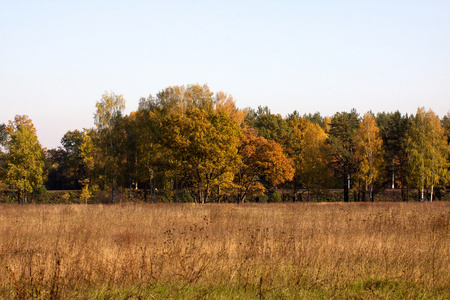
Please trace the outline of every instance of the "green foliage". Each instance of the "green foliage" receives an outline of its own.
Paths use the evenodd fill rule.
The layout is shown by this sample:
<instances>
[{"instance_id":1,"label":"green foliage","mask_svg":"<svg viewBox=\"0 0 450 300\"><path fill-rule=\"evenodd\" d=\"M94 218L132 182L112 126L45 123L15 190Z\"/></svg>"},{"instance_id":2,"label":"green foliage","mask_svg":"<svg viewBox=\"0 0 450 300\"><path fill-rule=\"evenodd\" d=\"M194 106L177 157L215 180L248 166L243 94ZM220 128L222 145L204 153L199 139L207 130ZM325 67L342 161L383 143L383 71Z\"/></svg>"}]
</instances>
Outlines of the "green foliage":
<instances>
[{"instance_id":1,"label":"green foliage","mask_svg":"<svg viewBox=\"0 0 450 300\"><path fill-rule=\"evenodd\" d=\"M48 178L46 185L49 189L58 190L64 190L81 189L84 184L89 181L89 166L84 158L86 154L84 150L83 145L87 136L87 131L81 131L76 130L72 131L68 131L60 141L64 148L51 149L46 151L46 170L48 174Z\"/></svg>"},{"instance_id":2,"label":"green foliage","mask_svg":"<svg viewBox=\"0 0 450 300\"><path fill-rule=\"evenodd\" d=\"M419 147L413 147L412 118L396 113L380 113L370 127L380 129L372 135L379 142L371 146L368 137L372 129L363 132L361 119L356 111L336 113L332 118L321 116L319 112L301 115L297 110L285 117L272 113L268 107L238 109L232 97L224 92L213 93L207 85L194 84L186 86L172 86L140 100L138 110L124 116L125 101L122 95L105 92L96 104L95 128L69 131L61 139L62 148L47 150L46 155L45 174L49 177L45 187L52 189L81 191L82 186L97 187L101 194L91 191L93 201L106 202L108 198L114 202L116 190L142 190L145 200L149 194L152 201L178 201L179 191L187 191L195 202L243 201L260 197L268 190L281 189L293 189L294 201L304 188L314 197L320 194L322 189L337 188L337 179L344 190L343 200L349 202L349 190L364 191L384 186L403 188L417 186L432 187L436 185L445 186L448 181L447 173L442 171L448 164L448 157L435 147L436 140L428 140ZM25 196L34 190L14 175L31 168L18 169L7 164L6 157L14 157L0 151L0 181L6 182L6 177L17 179L14 186ZM9 150L6 146L13 142L10 126L2 124L0 128L0 150ZM426 161L432 161L431 171L419 172L418 153L425 148L429 148ZM448 142L450 134L450 113L441 120ZM88 190L84 190L83 201L89 200ZM123 198L132 201L132 192ZM30 125L30 121L23 119L24 124Z\"/></svg>"},{"instance_id":3,"label":"green foliage","mask_svg":"<svg viewBox=\"0 0 450 300\"><path fill-rule=\"evenodd\" d=\"M256 114L256 120L255 127L258 131L258 134L268 140L272 140L277 142L285 148L292 136L292 131L287 122L281 115L276 115L271 113L268 107L258 107Z\"/></svg>"},{"instance_id":4,"label":"green foliage","mask_svg":"<svg viewBox=\"0 0 450 300\"><path fill-rule=\"evenodd\" d=\"M40 202L47 202L50 200L50 196L45 186L43 185L41 185L35 192L34 196L36 200L37 200Z\"/></svg>"},{"instance_id":5,"label":"green foliage","mask_svg":"<svg viewBox=\"0 0 450 300\"><path fill-rule=\"evenodd\" d=\"M277 191L273 191L269 193L268 194L268 200L269 202L273 202L277 203L282 202L282 197L281 193L280 193Z\"/></svg>"},{"instance_id":6,"label":"green foliage","mask_svg":"<svg viewBox=\"0 0 450 300\"><path fill-rule=\"evenodd\" d=\"M170 177L176 177L182 180L195 198L196 202L208 202L213 188L218 184L226 185L230 183L233 177L223 176L231 172L239 161L237 150L241 135L241 131L238 121L230 116L223 108L223 98L214 97L207 86L192 85L187 87L170 87L158 94L156 99L150 99L154 104L146 106L155 107L151 113L151 127L155 134L150 137L152 145L159 149L159 155L164 154L157 162L148 161L152 164L165 165L172 173ZM150 165L151 169L157 169Z\"/></svg>"},{"instance_id":7,"label":"green foliage","mask_svg":"<svg viewBox=\"0 0 450 300\"><path fill-rule=\"evenodd\" d=\"M352 109L350 113L346 112L336 113L331 120L329 133L328 134L327 144L329 145L330 155L330 166L336 175L342 179L344 191L344 201L348 203L349 199L348 191L351 175L355 170L354 158L355 144L355 133L359 125L359 117L356 110Z\"/></svg>"},{"instance_id":8,"label":"green foliage","mask_svg":"<svg viewBox=\"0 0 450 300\"><path fill-rule=\"evenodd\" d=\"M431 110L427 111L423 108L419 108L408 129L406 136L406 150L408 154L409 173L408 174L409 181L416 187L421 190L421 200L424 200L424 188L431 187L431 201L433 196L433 190L434 186L447 181L449 174L448 170L449 166L448 160L450 151L447 137L439 119Z\"/></svg>"},{"instance_id":9,"label":"green foliage","mask_svg":"<svg viewBox=\"0 0 450 300\"><path fill-rule=\"evenodd\" d=\"M405 140L406 132L410 122L408 115L402 116L399 111L392 113L379 113L376 117L377 125L378 125L383 142L383 154L385 163L384 178L385 182L389 182L388 186L392 188L406 188L406 175L408 167L407 164L407 154L405 148Z\"/></svg>"},{"instance_id":10,"label":"green foliage","mask_svg":"<svg viewBox=\"0 0 450 300\"><path fill-rule=\"evenodd\" d=\"M28 195L37 190L42 186L44 178L43 170L44 164L44 157L42 149L36 135L36 130L33 125L31 120L26 116L16 116L14 122L10 121L8 128L9 134L7 146L8 153L7 160L7 182L14 188L18 190L20 202L27 202Z\"/></svg>"},{"instance_id":11,"label":"green foliage","mask_svg":"<svg viewBox=\"0 0 450 300\"><path fill-rule=\"evenodd\" d=\"M182 191L181 198L181 202L186 203L190 203L194 202L194 199L190 193L189 190L185 189Z\"/></svg>"},{"instance_id":12,"label":"green foliage","mask_svg":"<svg viewBox=\"0 0 450 300\"><path fill-rule=\"evenodd\" d=\"M445 135L446 133L448 143L450 144L450 111L443 117L442 121L442 125L445 131Z\"/></svg>"},{"instance_id":13,"label":"green foliage","mask_svg":"<svg viewBox=\"0 0 450 300\"><path fill-rule=\"evenodd\" d=\"M7 129L6 124L0 124L0 149L0 153L2 153L2 149L1 147L4 146L7 140Z\"/></svg>"},{"instance_id":14,"label":"green foliage","mask_svg":"<svg viewBox=\"0 0 450 300\"><path fill-rule=\"evenodd\" d=\"M97 158L102 161L104 169L103 170L106 175L105 182L111 189L111 200L113 204L115 201L115 193L117 182L117 173L119 166L119 148L124 137L124 133L121 127L119 126L122 119L122 113L125 108L125 101L122 95L117 95L114 93L109 93L105 92L102 96L101 100L97 102L96 106L97 110L95 114L95 123L98 135L97 146L101 151L102 155Z\"/></svg>"}]
</instances>

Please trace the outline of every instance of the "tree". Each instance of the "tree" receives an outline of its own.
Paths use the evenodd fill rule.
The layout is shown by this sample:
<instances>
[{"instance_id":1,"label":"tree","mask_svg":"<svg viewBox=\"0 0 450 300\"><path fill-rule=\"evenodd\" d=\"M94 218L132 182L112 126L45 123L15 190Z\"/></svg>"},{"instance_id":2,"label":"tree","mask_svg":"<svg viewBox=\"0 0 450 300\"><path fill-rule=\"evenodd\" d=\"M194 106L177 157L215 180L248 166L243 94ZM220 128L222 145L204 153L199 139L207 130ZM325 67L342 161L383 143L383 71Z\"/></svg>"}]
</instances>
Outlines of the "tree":
<instances>
[{"instance_id":1,"label":"tree","mask_svg":"<svg viewBox=\"0 0 450 300\"><path fill-rule=\"evenodd\" d=\"M443 117L442 121L442 125L445 131L449 145L450 143L450 111Z\"/></svg>"},{"instance_id":2,"label":"tree","mask_svg":"<svg viewBox=\"0 0 450 300\"><path fill-rule=\"evenodd\" d=\"M292 131L287 122L281 115L276 115L271 113L269 107L258 107L256 114L256 120L255 127L258 131L258 134L268 140L272 140L283 146L284 149L286 149L292 136Z\"/></svg>"},{"instance_id":3,"label":"tree","mask_svg":"<svg viewBox=\"0 0 450 300\"><path fill-rule=\"evenodd\" d=\"M385 168L384 175L385 179L384 183L391 188L401 188L402 198L405 202L408 198L406 176L408 167L407 164L407 154L405 148L405 142L406 132L410 122L408 115L403 115L398 111L392 113L385 113L385 112L377 114L376 120L378 125L383 142L383 153L385 164L384 163Z\"/></svg>"},{"instance_id":4,"label":"tree","mask_svg":"<svg viewBox=\"0 0 450 300\"><path fill-rule=\"evenodd\" d=\"M425 108L418 108L416 115L413 118L409 128L408 128L406 141L408 157L410 182L414 183L417 188L421 191L419 200L424 201L424 188L431 187L430 200L433 201L433 192L434 186L444 181L448 178L448 163L449 147L445 131L437 115L431 110L425 111Z\"/></svg>"},{"instance_id":5,"label":"tree","mask_svg":"<svg viewBox=\"0 0 450 300\"><path fill-rule=\"evenodd\" d=\"M5 144L7 136L7 128L5 124L0 124L0 151L2 151L2 148Z\"/></svg>"},{"instance_id":6,"label":"tree","mask_svg":"<svg viewBox=\"0 0 450 300\"><path fill-rule=\"evenodd\" d=\"M46 167L48 174L48 179L46 183L47 188L52 189L61 189L65 190L80 189L88 183L88 174L87 165L84 163L82 155L82 145L86 135L86 131L73 130L66 133L61 140L62 147L58 147L57 149L51 149L46 151Z\"/></svg>"},{"instance_id":7,"label":"tree","mask_svg":"<svg viewBox=\"0 0 450 300\"><path fill-rule=\"evenodd\" d=\"M318 124L315 124L303 118L301 127L294 129L294 136L299 136L299 140L293 146L293 158L295 169L295 180L301 183L302 186L308 190L308 200L310 200L310 189L317 191L328 186L331 180L331 176L328 165L328 155L326 147L327 134L325 132ZM295 143L295 138L291 140ZM295 122L292 119L290 123Z\"/></svg>"},{"instance_id":8,"label":"tree","mask_svg":"<svg viewBox=\"0 0 450 300\"><path fill-rule=\"evenodd\" d=\"M292 161L284 155L282 147L274 141L268 140L261 136L257 136L257 132L253 129L246 128L243 132L243 137L238 152L242 162L239 166L235 178L235 183L237 187L237 199L239 203L243 203L249 197L254 197L263 194L266 189L263 184L265 182L272 185L276 185L292 179L294 175L294 170L292 166Z\"/></svg>"},{"instance_id":9,"label":"tree","mask_svg":"<svg viewBox=\"0 0 450 300\"><path fill-rule=\"evenodd\" d=\"M4 147L6 146L7 136L7 128L5 124L0 124L0 191L2 190L6 187L4 182L3 182L6 177L7 171L7 165L6 156L4 152Z\"/></svg>"},{"instance_id":10,"label":"tree","mask_svg":"<svg viewBox=\"0 0 450 300\"><path fill-rule=\"evenodd\" d=\"M349 192L352 174L355 170L354 159L353 154L354 156L355 146L354 135L359 125L359 117L356 110L352 109L350 113L346 112L336 113L331 120L327 143L329 147L331 157L330 166L337 177L342 179L344 191L344 201L349 202Z\"/></svg>"},{"instance_id":11,"label":"tree","mask_svg":"<svg viewBox=\"0 0 450 300\"><path fill-rule=\"evenodd\" d=\"M324 130L326 126L325 121L326 121L324 117L321 116L320 112L315 112L317 113L311 114L311 113L303 115L303 118L315 124L320 126Z\"/></svg>"},{"instance_id":12,"label":"tree","mask_svg":"<svg viewBox=\"0 0 450 300\"><path fill-rule=\"evenodd\" d=\"M186 87L182 86L170 87L158 93L156 97L143 102L142 107L149 108L148 117L148 127L151 131L149 144L153 150L148 149L152 155L147 156L149 164L153 166L165 165L164 171L160 173L175 183L181 180L184 186L195 198L196 202L208 202L213 190L220 191L221 186L228 186L232 181L235 166L238 162L237 149L241 136L240 123L242 119L231 98L220 92L215 95L210 91L208 85L190 85Z\"/></svg>"},{"instance_id":13,"label":"tree","mask_svg":"<svg viewBox=\"0 0 450 300\"><path fill-rule=\"evenodd\" d=\"M366 192L369 189L369 200L373 202L374 200L373 196L374 184L379 177L383 162L382 151L382 145L383 143L379 131L379 129L372 114L366 113L363 118L355 135L355 146L356 144L355 158L357 165L357 178L362 181Z\"/></svg>"},{"instance_id":14,"label":"tree","mask_svg":"<svg viewBox=\"0 0 450 300\"><path fill-rule=\"evenodd\" d=\"M102 96L101 100L96 103L97 110L95 114L95 124L97 128L99 145L103 152L105 164L105 174L111 188L111 200L113 204L115 201L115 191L117 182L116 182L118 163L117 151L122 135L117 131L119 122L122 117L122 113L125 108L125 101L122 95L117 95L113 92L109 93L105 92Z\"/></svg>"},{"instance_id":15,"label":"tree","mask_svg":"<svg viewBox=\"0 0 450 300\"><path fill-rule=\"evenodd\" d=\"M36 135L36 130L31 120L26 116L21 116L17 115L14 120L9 122L7 129L7 180L10 185L18 191L19 202L24 203L28 201L29 194L39 189L43 183L43 176L44 158L43 151Z\"/></svg>"}]
</instances>

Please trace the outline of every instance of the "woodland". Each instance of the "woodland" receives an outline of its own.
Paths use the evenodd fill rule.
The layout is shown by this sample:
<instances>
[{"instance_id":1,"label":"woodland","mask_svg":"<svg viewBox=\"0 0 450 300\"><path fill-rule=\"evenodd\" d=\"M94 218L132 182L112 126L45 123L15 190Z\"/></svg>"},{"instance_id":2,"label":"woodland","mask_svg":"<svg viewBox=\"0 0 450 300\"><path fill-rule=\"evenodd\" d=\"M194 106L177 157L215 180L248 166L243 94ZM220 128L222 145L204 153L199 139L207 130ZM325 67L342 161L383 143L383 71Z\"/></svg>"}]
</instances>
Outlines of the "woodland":
<instances>
[{"instance_id":1,"label":"woodland","mask_svg":"<svg viewBox=\"0 0 450 300\"><path fill-rule=\"evenodd\" d=\"M450 112L441 118L430 109L418 108L415 115L402 114L398 111L360 114L354 109L348 112L337 112L332 116L322 116L319 112L301 115L297 110L284 117L274 113L267 107L239 109L231 95L221 91L213 93L207 85L172 86L140 100L138 109L125 116L125 98L113 92L105 92L97 102L94 127L68 131L61 139L61 148L43 149L39 142L33 122L27 115L17 115L6 124L0 124L0 202L44 202L117 203L126 201L153 202L171 202L222 203L314 201L378 201L385 190L396 190L395 201L417 201L450 200L447 190L450 185Z\"/></svg>"}]
</instances>

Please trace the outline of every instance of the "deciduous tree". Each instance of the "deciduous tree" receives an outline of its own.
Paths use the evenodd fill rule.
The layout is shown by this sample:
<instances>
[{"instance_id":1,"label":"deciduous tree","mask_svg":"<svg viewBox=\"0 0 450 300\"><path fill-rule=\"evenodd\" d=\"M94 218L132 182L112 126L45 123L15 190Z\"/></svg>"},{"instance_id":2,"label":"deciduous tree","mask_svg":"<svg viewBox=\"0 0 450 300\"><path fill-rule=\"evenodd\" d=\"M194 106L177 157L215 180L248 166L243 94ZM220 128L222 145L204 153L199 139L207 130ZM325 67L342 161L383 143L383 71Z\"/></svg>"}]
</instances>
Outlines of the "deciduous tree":
<instances>
[{"instance_id":1,"label":"deciduous tree","mask_svg":"<svg viewBox=\"0 0 450 300\"><path fill-rule=\"evenodd\" d=\"M449 147L444 129L437 115L431 110L425 111L425 108L418 108L416 115L413 118L407 133L406 141L409 166L409 177L411 182L421 191L420 196L422 202L424 199L424 189L430 186L431 190L430 202L433 200L433 192L434 186L447 180L448 174L448 163Z\"/></svg>"},{"instance_id":2,"label":"deciduous tree","mask_svg":"<svg viewBox=\"0 0 450 300\"><path fill-rule=\"evenodd\" d=\"M99 146L103 151L103 158L105 161L105 174L109 182L111 190L111 200L113 204L115 201L115 194L117 174L116 175L119 161L117 155L120 140L124 136L119 132L117 132L119 122L122 117L122 113L125 108L125 101L122 95L118 95L112 92L110 93L105 92L102 96L101 100L96 103L97 110L95 114L95 124L97 128L98 136Z\"/></svg>"},{"instance_id":3,"label":"deciduous tree","mask_svg":"<svg viewBox=\"0 0 450 300\"><path fill-rule=\"evenodd\" d=\"M7 181L12 187L17 189L19 198L19 202L26 203L28 199L29 194L39 189L43 183L43 176L44 158L43 151L37 137L35 128L31 120L26 116L21 116L17 115L14 120L10 122L7 128L7 170Z\"/></svg>"},{"instance_id":4,"label":"deciduous tree","mask_svg":"<svg viewBox=\"0 0 450 300\"><path fill-rule=\"evenodd\" d=\"M296 174L302 184L302 186L308 190L308 201L311 189L317 191L328 186L331 181L331 173L328 164L328 153L326 147L327 134L324 131L319 125L311 123L310 121L305 120L304 125L303 134L300 143L299 151L294 159L295 163Z\"/></svg>"},{"instance_id":5,"label":"deciduous tree","mask_svg":"<svg viewBox=\"0 0 450 300\"><path fill-rule=\"evenodd\" d=\"M208 86L191 85L186 87L170 87L157 94L156 99L151 99L145 106L151 108L150 115L150 124L154 133L151 138L152 144L159 149L161 156L158 163L165 161L167 166L166 172L172 170L171 177L183 178L185 188L189 189L197 202L208 202L213 188L217 186L219 190L221 185L228 185L234 177L226 175L234 174L234 168L238 161L237 150L241 134L239 120L242 119L234 105L222 92L215 95L210 91Z\"/></svg>"},{"instance_id":6,"label":"deciduous tree","mask_svg":"<svg viewBox=\"0 0 450 300\"><path fill-rule=\"evenodd\" d=\"M372 114L365 113L355 135L355 144L356 148L355 155L355 159L357 166L357 172L356 176L363 185L365 191L369 190L369 200L373 202L374 200L373 196L374 184L378 178L382 169L383 160L382 151L382 140L379 131L379 129Z\"/></svg>"},{"instance_id":7,"label":"deciduous tree","mask_svg":"<svg viewBox=\"0 0 450 300\"><path fill-rule=\"evenodd\" d=\"M238 202L243 203L249 197L253 197L264 194L265 188L262 182L268 182L273 186L292 179L294 175L294 169L292 166L292 161L284 155L282 147L274 141L268 140L261 136L258 136L256 130L247 128L243 130L244 135L241 142L238 153L240 155L242 162L239 166L235 179L235 183L237 187L237 196Z\"/></svg>"}]
</instances>

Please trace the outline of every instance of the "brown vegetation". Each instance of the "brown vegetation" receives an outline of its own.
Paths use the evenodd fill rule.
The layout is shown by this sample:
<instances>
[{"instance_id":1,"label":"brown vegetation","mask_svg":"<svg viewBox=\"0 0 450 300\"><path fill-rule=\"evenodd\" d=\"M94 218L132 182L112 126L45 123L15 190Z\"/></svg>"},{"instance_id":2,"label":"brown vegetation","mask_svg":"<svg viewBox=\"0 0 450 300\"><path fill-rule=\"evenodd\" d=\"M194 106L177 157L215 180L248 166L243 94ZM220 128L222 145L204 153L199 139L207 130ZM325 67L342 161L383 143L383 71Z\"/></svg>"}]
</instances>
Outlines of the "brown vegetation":
<instances>
[{"instance_id":1,"label":"brown vegetation","mask_svg":"<svg viewBox=\"0 0 450 300\"><path fill-rule=\"evenodd\" d=\"M444 298L450 294L450 203L445 202L429 203L403 203L257 204L238 205L224 204L204 205L182 204L78 205L1 205L0 217L0 298L51 298L214 298L331 298Z\"/></svg>"}]
</instances>

